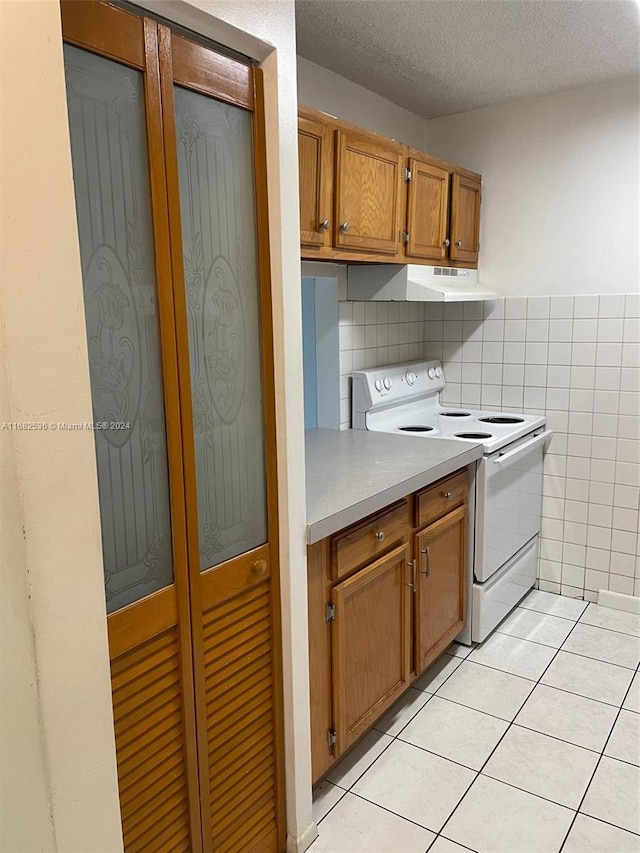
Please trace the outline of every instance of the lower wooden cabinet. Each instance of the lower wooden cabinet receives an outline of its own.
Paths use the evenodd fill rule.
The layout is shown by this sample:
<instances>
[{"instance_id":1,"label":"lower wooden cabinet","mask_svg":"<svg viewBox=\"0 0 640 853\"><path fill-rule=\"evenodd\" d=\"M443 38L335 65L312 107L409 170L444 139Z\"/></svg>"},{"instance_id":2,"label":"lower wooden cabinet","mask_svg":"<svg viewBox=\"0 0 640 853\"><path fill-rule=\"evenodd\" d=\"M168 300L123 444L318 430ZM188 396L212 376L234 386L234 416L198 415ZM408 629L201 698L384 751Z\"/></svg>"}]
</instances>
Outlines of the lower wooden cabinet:
<instances>
[{"instance_id":1,"label":"lower wooden cabinet","mask_svg":"<svg viewBox=\"0 0 640 853\"><path fill-rule=\"evenodd\" d=\"M423 671L438 653L444 650L465 626L466 594L466 505L462 505L429 526L415 537L415 549L417 564L415 639L415 664L417 673Z\"/></svg>"},{"instance_id":2,"label":"lower wooden cabinet","mask_svg":"<svg viewBox=\"0 0 640 853\"><path fill-rule=\"evenodd\" d=\"M410 547L404 544L332 588L330 618L333 623L332 661L333 673L333 715L336 739L335 752L343 752L358 738L407 686L410 673L409 613L411 592L407 583Z\"/></svg>"},{"instance_id":3,"label":"lower wooden cabinet","mask_svg":"<svg viewBox=\"0 0 640 853\"><path fill-rule=\"evenodd\" d=\"M394 505L308 548L308 568L312 758L314 783L324 776L334 763L372 726L375 721L448 646L466 623L468 474L465 468ZM357 547L357 559L345 561L343 551Z\"/></svg>"}]
</instances>

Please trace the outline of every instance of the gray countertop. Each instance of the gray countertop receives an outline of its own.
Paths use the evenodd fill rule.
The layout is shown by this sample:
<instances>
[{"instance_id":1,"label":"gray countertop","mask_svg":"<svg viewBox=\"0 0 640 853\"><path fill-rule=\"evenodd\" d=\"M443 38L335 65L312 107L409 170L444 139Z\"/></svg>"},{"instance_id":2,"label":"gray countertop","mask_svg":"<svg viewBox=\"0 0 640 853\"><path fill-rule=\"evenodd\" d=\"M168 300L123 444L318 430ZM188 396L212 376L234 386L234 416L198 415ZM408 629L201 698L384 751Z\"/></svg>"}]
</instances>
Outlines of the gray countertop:
<instances>
[{"instance_id":1,"label":"gray countertop","mask_svg":"<svg viewBox=\"0 0 640 853\"><path fill-rule=\"evenodd\" d=\"M401 498L481 458L483 451L481 445L454 440L419 438L361 430L309 430L306 434L306 469L307 543L312 544L371 514Z\"/></svg>"}]
</instances>

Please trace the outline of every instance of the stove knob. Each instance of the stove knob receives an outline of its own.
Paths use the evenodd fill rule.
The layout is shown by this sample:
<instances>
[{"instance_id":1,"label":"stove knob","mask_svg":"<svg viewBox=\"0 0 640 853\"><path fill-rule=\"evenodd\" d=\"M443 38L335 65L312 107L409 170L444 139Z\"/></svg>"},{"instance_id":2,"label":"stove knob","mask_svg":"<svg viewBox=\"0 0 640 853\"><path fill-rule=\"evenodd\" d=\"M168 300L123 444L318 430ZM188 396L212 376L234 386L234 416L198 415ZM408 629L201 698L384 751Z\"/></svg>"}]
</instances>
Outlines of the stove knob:
<instances>
[{"instance_id":1,"label":"stove knob","mask_svg":"<svg viewBox=\"0 0 640 853\"><path fill-rule=\"evenodd\" d=\"M414 384L417 378L417 374L411 371L407 371L405 375L405 378L408 385L411 386Z\"/></svg>"},{"instance_id":2,"label":"stove knob","mask_svg":"<svg viewBox=\"0 0 640 853\"><path fill-rule=\"evenodd\" d=\"M382 380L379 378L375 380L375 387L377 391L381 392L383 388L383 384Z\"/></svg>"},{"instance_id":3,"label":"stove knob","mask_svg":"<svg viewBox=\"0 0 640 853\"><path fill-rule=\"evenodd\" d=\"M435 374L437 378L441 378L443 376L443 372L441 367L437 367L435 370Z\"/></svg>"},{"instance_id":4,"label":"stove knob","mask_svg":"<svg viewBox=\"0 0 640 853\"><path fill-rule=\"evenodd\" d=\"M429 368L428 373L428 377L433 380L436 376L436 370L433 368Z\"/></svg>"},{"instance_id":5,"label":"stove knob","mask_svg":"<svg viewBox=\"0 0 640 853\"><path fill-rule=\"evenodd\" d=\"M385 377L383 381L383 382L385 389L390 390L392 386L392 381L389 377Z\"/></svg>"}]
</instances>

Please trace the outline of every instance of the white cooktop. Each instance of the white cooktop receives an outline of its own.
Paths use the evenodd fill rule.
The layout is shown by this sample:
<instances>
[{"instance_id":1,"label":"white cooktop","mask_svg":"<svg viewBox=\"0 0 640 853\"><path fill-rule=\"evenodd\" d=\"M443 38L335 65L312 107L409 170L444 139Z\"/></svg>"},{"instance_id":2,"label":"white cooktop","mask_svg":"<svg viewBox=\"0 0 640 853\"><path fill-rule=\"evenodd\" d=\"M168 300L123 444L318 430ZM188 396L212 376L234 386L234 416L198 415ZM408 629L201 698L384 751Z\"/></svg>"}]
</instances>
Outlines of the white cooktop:
<instances>
[{"instance_id":1,"label":"white cooktop","mask_svg":"<svg viewBox=\"0 0 640 853\"><path fill-rule=\"evenodd\" d=\"M489 454L545 425L544 416L520 413L457 408L440 405L439 394L446 382L439 361L424 361L354 372L353 377L353 427L410 436L417 438L444 438L482 444L485 454Z\"/></svg>"}]
</instances>

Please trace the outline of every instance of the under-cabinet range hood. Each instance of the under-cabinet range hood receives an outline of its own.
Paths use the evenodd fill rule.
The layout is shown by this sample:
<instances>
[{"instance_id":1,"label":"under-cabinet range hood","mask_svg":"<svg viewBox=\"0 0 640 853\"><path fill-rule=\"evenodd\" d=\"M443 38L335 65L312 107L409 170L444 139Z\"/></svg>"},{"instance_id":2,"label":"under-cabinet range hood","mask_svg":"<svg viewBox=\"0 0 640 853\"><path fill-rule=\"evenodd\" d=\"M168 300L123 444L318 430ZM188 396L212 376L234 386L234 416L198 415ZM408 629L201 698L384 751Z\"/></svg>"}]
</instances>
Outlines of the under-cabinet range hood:
<instances>
[{"instance_id":1,"label":"under-cabinet range hood","mask_svg":"<svg viewBox=\"0 0 640 853\"><path fill-rule=\"evenodd\" d=\"M420 265L378 264L359 264L348 266L348 299L354 301L409 301L440 302L479 301L497 299L498 294L479 284L477 270Z\"/></svg>"}]
</instances>

